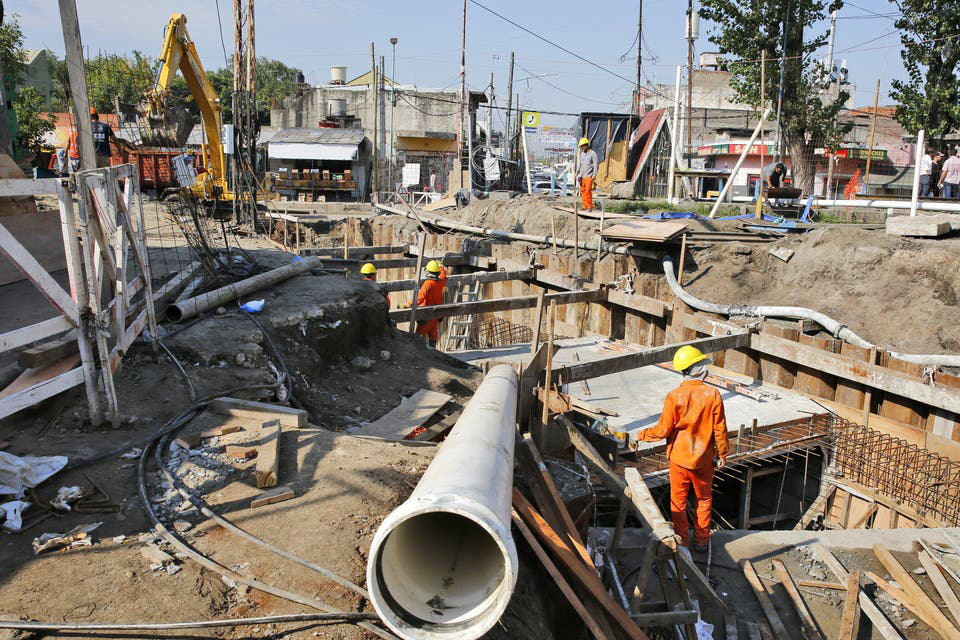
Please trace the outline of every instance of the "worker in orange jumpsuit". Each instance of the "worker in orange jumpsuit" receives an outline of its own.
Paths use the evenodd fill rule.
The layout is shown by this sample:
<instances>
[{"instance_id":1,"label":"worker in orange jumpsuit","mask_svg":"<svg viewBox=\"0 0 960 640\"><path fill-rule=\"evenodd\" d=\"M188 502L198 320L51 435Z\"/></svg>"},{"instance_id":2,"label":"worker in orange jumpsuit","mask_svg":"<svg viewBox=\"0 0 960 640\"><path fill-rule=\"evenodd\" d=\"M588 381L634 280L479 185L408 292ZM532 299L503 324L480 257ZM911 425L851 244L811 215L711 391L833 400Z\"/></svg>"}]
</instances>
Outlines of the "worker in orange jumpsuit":
<instances>
[{"instance_id":1,"label":"worker in orange jumpsuit","mask_svg":"<svg viewBox=\"0 0 960 640\"><path fill-rule=\"evenodd\" d=\"M704 384L709 360L695 347L683 346L674 354L673 369L683 372L684 382L667 394L663 410L657 425L639 432L637 436L639 440L648 442L666 439L671 493L670 503L672 522L683 546L689 546L689 524L686 512L687 498L692 485L696 498L696 521L694 525L694 551L706 552L710 537L714 456L718 457L716 467L721 469L725 466L729 445L723 401L717 389Z\"/></svg>"},{"instance_id":2,"label":"worker in orange jumpsuit","mask_svg":"<svg viewBox=\"0 0 960 640\"><path fill-rule=\"evenodd\" d=\"M424 307L442 304L443 300L443 294L447 279L446 271L437 260L430 260L426 266L426 277L422 284L418 294L417 307ZM417 322L416 334L424 337L430 346L435 348L439 339L439 319L433 319L423 322Z\"/></svg>"},{"instance_id":3,"label":"worker in orange jumpsuit","mask_svg":"<svg viewBox=\"0 0 960 640\"><path fill-rule=\"evenodd\" d=\"M361 278L365 281L376 283L376 275L377 271L375 265L371 263L365 263L360 270ZM385 295L388 311L390 308L390 297L388 292Z\"/></svg>"},{"instance_id":4,"label":"worker in orange jumpsuit","mask_svg":"<svg viewBox=\"0 0 960 640\"><path fill-rule=\"evenodd\" d=\"M586 211L593 211L593 202L592 193L598 169L598 158L596 152L590 148L590 141L587 137L582 137L578 144L580 150L576 175L577 181L580 191L582 202L582 208Z\"/></svg>"}]
</instances>

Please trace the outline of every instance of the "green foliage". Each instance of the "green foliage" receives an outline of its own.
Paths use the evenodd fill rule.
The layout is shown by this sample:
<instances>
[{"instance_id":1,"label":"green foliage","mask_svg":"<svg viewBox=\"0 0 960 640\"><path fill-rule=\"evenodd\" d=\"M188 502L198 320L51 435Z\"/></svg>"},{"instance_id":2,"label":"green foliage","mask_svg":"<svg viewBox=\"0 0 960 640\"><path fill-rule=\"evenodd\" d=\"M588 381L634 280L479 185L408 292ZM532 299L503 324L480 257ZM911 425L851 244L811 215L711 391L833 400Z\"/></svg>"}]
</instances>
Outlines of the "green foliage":
<instances>
[{"instance_id":1,"label":"green foliage","mask_svg":"<svg viewBox=\"0 0 960 640\"><path fill-rule=\"evenodd\" d=\"M728 67L733 75L731 83L737 99L748 104L760 105L761 58L764 53L767 61L764 90L768 106L775 106L780 85L780 60L783 60L783 95L781 123L784 139L789 147L792 164L797 181L806 192L812 191L815 170L814 147L835 145L850 126L837 123L837 116L849 96L844 90L832 96L821 91L827 80L825 72L816 62L816 51L826 43L827 32L811 37L808 31L843 4L842 0L713 0L702 0L701 16L715 24L709 39L725 54Z\"/></svg>"},{"instance_id":2,"label":"green foliage","mask_svg":"<svg viewBox=\"0 0 960 640\"><path fill-rule=\"evenodd\" d=\"M960 64L960 40L956 37L960 32L960 0L899 0L903 15L895 24L901 31L901 55L908 77L906 81L896 79L892 81L891 97L897 102L896 119L907 131L914 132L924 128L929 139L939 138L960 128L960 82L957 71Z\"/></svg>"},{"instance_id":3,"label":"green foliage","mask_svg":"<svg viewBox=\"0 0 960 640\"><path fill-rule=\"evenodd\" d=\"M10 88L18 85L26 71L26 66L24 60L25 51L23 47L23 34L18 23L18 14L11 14L0 26L0 64L3 68L5 84Z\"/></svg>"},{"instance_id":4,"label":"green foliage","mask_svg":"<svg viewBox=\"0 0 960 640\"><path fill-rule=\"evenodd\" d=\"M111 113L115 111L115 97L119 97L121 105L135 105L152 85L158 64L155 59L135 50L131 55L103 54L86 60L86 73L90 105L99 111Z\"/></svg>"},{"instance_id":5,"label":"green foliage","mask_svg":"<svg viewBox=\"0 0 960 640\"><path fill-rule=\"evenodd\" d=\"M45 134L54 130L55 117L51 114L41 117L40 113L45 111L44 99L34 87L27 86L21 88L13 106L18 122L18 129L15 144L16 148L33 152L38 152L41 147L42 139Z\"/></svg>"}]
</instances>

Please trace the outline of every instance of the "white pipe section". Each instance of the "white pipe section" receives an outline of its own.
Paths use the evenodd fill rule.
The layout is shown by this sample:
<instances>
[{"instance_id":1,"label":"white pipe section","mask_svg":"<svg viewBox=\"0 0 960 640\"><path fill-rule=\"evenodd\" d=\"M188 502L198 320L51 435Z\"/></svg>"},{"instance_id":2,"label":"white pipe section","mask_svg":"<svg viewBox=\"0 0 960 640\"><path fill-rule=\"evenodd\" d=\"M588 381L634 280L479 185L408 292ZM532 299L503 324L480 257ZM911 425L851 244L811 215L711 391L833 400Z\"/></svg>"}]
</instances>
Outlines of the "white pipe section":
<instances>
[{"instance_id":1,"label":"white pipe section","mask_svg":"<svg viewBox=\"0 0 960 640\"><path fill-rule=\"evenodd\" d=\"M767 116L770 114L770 108L766 107L762 113L759 121L749 141L745 146L732 171L729 178L725 183L712 208L709 217L714 218L720 206L725 199L732 186L734 180L758 136Z\"/></svg>"},{"instance_id":2,"label":"white pipe section","mask_svg":"<svg viewBox=\"0 0 960 640\"><path fill-rule=\"evenodd\" d=\"M821 199L813 201L813 206L828 207L843 207L911 209L912 205L911 200L872 200L862 199L850 200ZM960 212L960 203L928 202L920 202L916 205L918 210L929 211ZM732 200L736 202L753 202L753 197L747 196L735 196ZM797 199L781 200L794 205L805 205L807 200Z\"/></svg>"},{"instance_id":3,"label":"white pipe section","mask_svg":"<svg viewBox=\"0 0 960 640\"><path fill-rule=\"evenodd\" d=\"M191 317L252 292L280 282L305 272L322 266L323 257L309 257L235 283L229 284L210 292L181 301L176 301L167 308L166 317L175 323Z\"/></svg>"},{"instance_id":4,"label":"white pipe section","mask_svg":"<svg viewBox=\"0 0 960 640\"><path fill-rule=\"evenodd\" d=\"M671 153L668 188L668 201L675 204L675 169L677 161L677 146L680 142L677 133L680 99L681 66L678 64L676 73L673 116L672 125L670 128L671 140Z\"/></svg>"},{"instance_id":5,"label":"white pipe section","mask_svg":"<svg viewBox=\"0 0 960 640\"><path fill-rule=\"evenodd\" d=\"M910 216L913 217L917 215L917 209L920 185L920 170L925 151L924 149L925 143L925 129L920 129L918 133L917 144L915 158L910 212Z\"/></svg>"},{"instance_id":6,"label":"white pipe section","mask_svg":"<svg viewBox=\"0 0 960 640\"><path fill-rule=\"evenodd\" d=\"M371 603L385 624L395 633L406 640L472 640L480 637L499 620L509 601L517 580L518 558L511 532L511 510L518 383L512 366L504 364L491 368L407 501L388 515L376 532L371 545L367 569L367 582Z\"/></svg>"},{"instance_id":7,"label":"white pipe section","mask_svg":"<svg viewBox=\"0 0 960 640\"><path fill-rule=\"evenodd\" d=\"M860 337L846 326L820 312L803 307L739 305L710 303L697 298L683 289L675 278L672 258L666 254L662 259L662 266L668 284L675 295L688 305L698 310L727 316L774 317L796 319L808 319L819 324L834 336L855 345L866 348L871 348L877 346ZM960 355L938 354L906 354L887 350L889 354L895 358L920 364L937 366L960 367Z\"/></svg>"}]
</instances>

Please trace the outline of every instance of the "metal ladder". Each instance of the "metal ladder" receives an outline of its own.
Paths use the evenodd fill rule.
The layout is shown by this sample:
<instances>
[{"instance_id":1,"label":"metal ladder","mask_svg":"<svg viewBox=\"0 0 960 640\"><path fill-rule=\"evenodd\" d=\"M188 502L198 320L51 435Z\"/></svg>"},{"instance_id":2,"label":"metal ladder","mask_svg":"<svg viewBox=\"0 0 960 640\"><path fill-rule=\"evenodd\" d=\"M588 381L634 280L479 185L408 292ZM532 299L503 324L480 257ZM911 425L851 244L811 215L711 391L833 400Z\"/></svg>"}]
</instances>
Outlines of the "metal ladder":
<instances>
[{"instance_id":1,"label":"metal ladder","mask_svg":"<svg viewBox=\"0 0 960 640\"><path fill-rule=\"evenodd\" d=\"M452 349L465 349L469 347L470 328L473 323L474 315L467 316L455 316L450 319L443 350L448 351ZM481 290L481 282L475 282L472 288L465 288L459 283L454 297L456 303L478 301Z\"/></svg>"}]
</instances>

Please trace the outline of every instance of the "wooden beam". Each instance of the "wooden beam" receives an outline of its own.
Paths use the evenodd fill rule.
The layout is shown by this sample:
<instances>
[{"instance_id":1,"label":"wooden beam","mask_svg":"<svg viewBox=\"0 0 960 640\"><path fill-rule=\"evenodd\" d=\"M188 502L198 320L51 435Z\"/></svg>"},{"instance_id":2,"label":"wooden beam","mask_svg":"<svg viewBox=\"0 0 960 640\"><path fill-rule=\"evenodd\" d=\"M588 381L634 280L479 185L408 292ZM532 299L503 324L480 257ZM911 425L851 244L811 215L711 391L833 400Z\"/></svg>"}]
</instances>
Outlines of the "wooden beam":
<instances>
[{"instance_id":1,"label":"wooden beam","mask_svg":"<svg viewBox=\"0 0 960 640\"><path fill-rule=\"evenodd\" d=\"M373 255L398 254L404 253L407 249L407 245L392 245L388 246L347 247L347 258L360 258ZM330 248L305 248L300 250L299 254L302 256L335 256L343 254L343 247L334 247Z\"/></svg>"},{"instance_id":2,"label":"wooden beam","mask_svg":"<svg viewBox=\"0 0 960 640\"><path fill-rule=\"evenodd\" d=\"M459 284L464 285L479 283L489 283L523 279L533 271L531 270L521 271L497 271L447 276L447 286ZM412 290L416 289L416 279L385 281L376 283L383 291L390 292Z\"/></svg>"},{"instance_id":3,"label":"wooden beam","mask_svg":"<svg viewBox=\"0 0 960 640\"><path fill-rule=\"evenodd\" d=\"M526 296L496 299L473 302L444 304L420 308L417 312L417 319L420 321L464 315L471 315L519 309L532 308L537 304L538 296ZM597 290L553 293L545 295L544 299L547 304L553 301L557 304L570 304L586 302L601 302L606 300L607 290ZM409 310L398 309L389 312L390 318L398 322L406 322L409 318Z\"/></svg>"},{"instance_id":4,"label":"wooden beam","mask_svg":"<svg viewBox=\"0 0 960 640\"><path fill-rule=\"evenodd\" d=\"M26 369L42 367L58 361L79 351L75 330L66 335L54 341L44 343L22 351L18 354L17 361L18 365Z\"/></svg>"},{"instance_id":5,"label":"wooden beam","mask_svg":"<svg viewBox=\"0 0 960 640\"><path fill-rule=\"evenodd\" d=\"M640 513L643 521L651 530L657 541L675 551L679 544L679 537L676 533L671 522L666 520L658 507L645 483L642 479L637 468L627 467L625 471L625 478L629 491L625 492Z\"/></svg>"},{"instance_id":6,"label":"wooden beam","mask_svg":"<svg viewBox=\"0 0 960 640\"><path fill-rule=\"evenodd\" d=\"M804 601L792 577L783 562L779 559L774 559L772 563L776 573L793 603L800 619L808 640L825 640L825 638L817 626L813 616Z\"/></svg>"},{"instance_id":7,"label":"wooden beam","mask_svg":"<svg viewBox=\"0 0 960 640\"><path fill-rule=\"evenodd\" d=\"M960 640L960 632L940 610L913 578L884 546L878 543L873 546L874 553L900 587L919 609L923 611L932 623L932 627L946 640Z\"/></svg>"},{"instance_id":8,"label":"wooden beam","mask_svg":"<svg viewBox=\"0 0 960 640\"><path fill-rule=\"evenodd\" d=\"M34 405L41 401L84 383L84 374L83 369L78 367L48 378L37 381L26 388L6 396L0 399L0 420L16 412ZM79 357L76 357L72 364L79 362ZM47 367L38 371L45 371L51 368ZM20 380L28 371L21 375Z\"/></svg>"},{"instance_id":9,"label":"wooden beam","mask_svg":"<svg viewBox=\"0 0 960 640\"><path fill-rule=\"evenodd\" d=\"M668 303L648 296L637 294L630 294L620 291L614 290L610 290L608 297L608 301L613 304L646 314L661 318L665 317L666 313L673 306Z\"/></svg>"},{"instance_id":10,"label":"wooden beam","mask_svg":"<svg viewBox=\"0 0 960 640\"><path fill-rule=\"evenodd\" d=\"M379 437L398 440L402 440L416 428L421 426L451 400L453 396L426 389L420 389L389 412L357 431L359 435Z\"/></svg>"},{"instance_id":11,"label":"wooden beam","mask_svg":"<svg viewBox=\"0 0 960 640\"><path fill-rule=\"evenodd\" d=\"M799 580L795 582L798 586L828 589L845 591L847 587L844 584L827 582L814 580Z\"/></svg>"},{"instance_id":12,"label":"wooden beam","mask_svg":"<svg viewBox=\"0 0 960 640\"><path fill-rule=\"evenodd\" d=\"M77 326L79 322L79 312L77 306L71 297L34 257L7 229L0 221L0 251L10 260L53 306L57 308L73 326Z\"/></svg>"},{"instance_id":13,"label":"wooden beam","mask_svg":"<svg viewBox=\"0 0 960 640\"><path fill-rule=\"evenodd\" d=\"M749 347L762 353L773 356L877 389L925 404L955 413L960 413L960 392L927 384L919 380L913 380L897 374L888 368L854 359L840 354L836 354L764 333L755 333L750 336Z\"/></svg>"},{"instance_id":14,"label":"wooden beam","mask_svg":"<svg viewBox=\"0 0 960 640\"><path fill-rule=\"evenodd\" d=\"M548 547L580 585L584 587L626 636L635 640L648 640L647 636L633 621L624 609L616 603L606 590L595 571L587 567L515 487L513 493L513 506L525 523L532 528L542 543Z\"/></svg>"},{"instance_id":15,"label":"wooden beam","mask_svg":"<svg viewBox=\"0 0 960 640\"><path fill-rule=\"evenodd\" d=\"M257 461L255 475L257 487L262 488L275 487L278 482L278 471L281 431L280 420L273 419L262 424L262 435L257 450Z\"/></svg>"},{"instance_id":16,"label":"wooden beam","mask_svg":"<svg viewBox=\"0 0 960 640\"><path fill-rule=\"evenodd\" d=\"M750 342L750 334L746 332L727 336L703 338L685 342L666 345L647 350L585 363L564 366L555 370L553 374L555 379L562 379L565 384L626 371L645 366L653 365L671 360L676 350L684 346L693 346L705 353L719 352L724 350L748 346Z\"/></svg>"},{"instance_id":17,"label":"wooden beam","mask_svg":"<svg viewBox=\"0 0 960 640\"><path fill-rule=\"evenodd\" d=\"M21 347L36 341L46 339L70 329L74 326L69 320L62 315L24 327L0 334L0 353Z\"/></svg>"},{"instance_id":18,"label":"wooden beam","mask_svg":"<svg viewBox=\"0 0 960 640\"><path fill-rule=\"evenodd\" d=\"M900 589L874 573L868 571L863 574L876 584L876 585L885 591L905 608L910 611L926 624L932 628L934 623L929 619L924 611L917 607L913 601Z\"/></svg>"},{"instance_id":19,"label":"wooden beam","mask_svg":"<svg viewBox=\"0 0 960 640\"><path fill-rule=\"evenodd\" d=\"M406 268L416 267L418 258L378 259L371 260L357 259L329 258L321 257L321 264L316 268L322 268L328 266L343 266L349 269L353 267L359 268L360 263L371 262L377 269ZM447 267L454 266L462 266L468 264L468 260L465 256L459 255L451 255L440 258L436 258L442 265Z\"/></svg>"},{"instance_id":20,"label":"wooden beam","mask_svg":"<svg viewBox=\"0 0 960 640\"><path fill-rule=\"evenodd\" d=\"M0 180L0 197L31 196L57 194L59 184L63 178L47 178L35 179L22 178L18 179L4 179Z\"/></svg>"},{"instance_id":21,"label":"wooden beam","mask_svg":"<svg viewBox=\"0 0 960 640\"><path fill-rule=\"evenodd\" d=\"M258 419L262 420L277 419L282 426L293 427L305 427L307 423L307 412L300 409L260 402L227 397L221 397L214 400L208 405L211 410L220 413L237 417Z\"/></svg>"},{"instance_id":22,"label":"wooden beam","mask_svg":"<svg viewBox=\"0 0 960 640\"><path fill-rule=\"evenodd\" d=\"M669 628L675 625L695 624L699 619L699 612L695 610L680 610L671 612L637 613L631 614L631 618L639 625L645 627L665 627Z\"/></svg>"},{"instance_id":23,"label":"wooden beam","mask_svg":"<svg viewBox=\"0 0 960 640\"><path fill-rule=\"evenodd\" d=\"M960 602L951 586L949 585L939 567L930 555L925 551L921 550L918 554L919 560L926 571L928 576L956 622L960 623Z\"/></svg>"},{"instance_id":24,"label":"wooden beam","mask_svg":"<svg viewBox=\"0 0 960 640\"><path fill-rule=\"evenodd\" d=\"M608 635L601 627L599 623L587 610L583 602L576 594L553 561L515 509L511 513L513 522L536 555L563 595L593 635L600 640L616 640L612 633Z\"/></svg>"},{"instance_id":25,"label":"wooden beam","mask_svg":"<svg viewBox=\"0 0 960 640\"><path fill-rule=\"evenodd\" d=\"M855 571L849 574L847 585L847 591L842 612L840 627L838 636L838 640L854 640L858 634L860 613L858 603L858 598L860 591L860 573Z\"/></svg>"},{"instance_id":26,"label":"wooden beam","mask_svg":"<svg viewBox=\"0 0 960 640\"><path fill-rule=\"evenodd\" d=\"M871 621L875 630L879 632L885 640L903 640L903 636L890 622L884 614L864 591L860 589L858 599L861 609ZM821 544L817 543L812 546L816 555L841 582L847 583L849 579L849 573L831 552Z\"/></svg>"},{"instance_id":27,"label":"wooden beam","mask_svg":"<svg viewBox=\"0 0 960 640\"><path fill-rule=\"evenodd\" d=\"M749 560L743 560L740 564L748 583L752 589L770 625L776 640L790 640L791 636L787 631L752 564Z\"/></svg>"}]
</instances>

